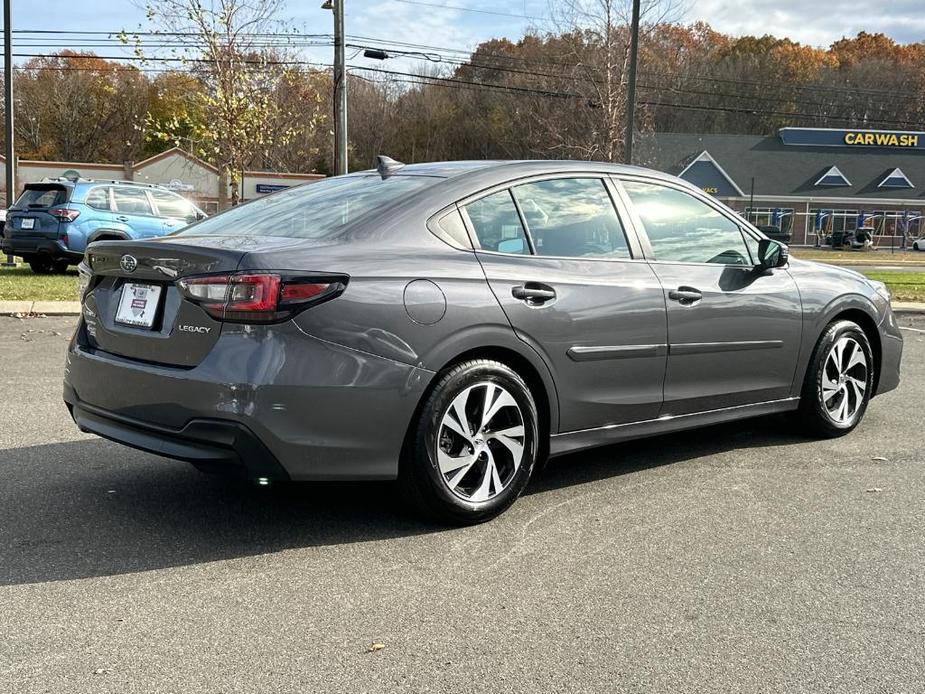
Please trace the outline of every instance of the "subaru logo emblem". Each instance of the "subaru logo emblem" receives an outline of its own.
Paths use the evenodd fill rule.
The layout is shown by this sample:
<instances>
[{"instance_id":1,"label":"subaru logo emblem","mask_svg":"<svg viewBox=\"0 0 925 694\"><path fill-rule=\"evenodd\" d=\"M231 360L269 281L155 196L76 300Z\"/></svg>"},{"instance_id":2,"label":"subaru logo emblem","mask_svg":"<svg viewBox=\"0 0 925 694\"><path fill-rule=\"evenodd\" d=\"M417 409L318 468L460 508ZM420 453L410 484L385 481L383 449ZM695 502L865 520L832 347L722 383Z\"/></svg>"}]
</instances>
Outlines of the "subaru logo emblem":
<instances>
[{"instance_id":1,"label":"subaru logo emblem","mask_svg":"<svg viewBox=\"0 0 925 694\"><path fill-rule=\"evenodd\" d=\"M131 273L137 268L137 262L136 258L131 255L126 254L121 257L120 262L120 266L123 271Z\"/></svg>"}]
</instances>

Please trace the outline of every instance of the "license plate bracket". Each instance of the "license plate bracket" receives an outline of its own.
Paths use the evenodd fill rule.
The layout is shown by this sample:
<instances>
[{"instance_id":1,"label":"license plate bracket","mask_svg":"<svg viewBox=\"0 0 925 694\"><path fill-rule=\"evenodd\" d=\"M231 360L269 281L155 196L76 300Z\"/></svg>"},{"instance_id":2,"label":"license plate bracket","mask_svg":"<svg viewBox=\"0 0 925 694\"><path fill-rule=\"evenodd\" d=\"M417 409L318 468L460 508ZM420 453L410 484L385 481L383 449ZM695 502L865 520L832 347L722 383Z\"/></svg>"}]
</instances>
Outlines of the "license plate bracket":
<instances>
[{"instance_id":1,"label":"license plate bracket","mask_svg":"<svg viewBox=\"0 0 925 694\"><path fill-rule=\"evenodd\" d=\"M121 324L148 329L152 329L157 313L162 287L154 284L126 282L123 286L114 321Z\"/></svg>"}]
</instances>

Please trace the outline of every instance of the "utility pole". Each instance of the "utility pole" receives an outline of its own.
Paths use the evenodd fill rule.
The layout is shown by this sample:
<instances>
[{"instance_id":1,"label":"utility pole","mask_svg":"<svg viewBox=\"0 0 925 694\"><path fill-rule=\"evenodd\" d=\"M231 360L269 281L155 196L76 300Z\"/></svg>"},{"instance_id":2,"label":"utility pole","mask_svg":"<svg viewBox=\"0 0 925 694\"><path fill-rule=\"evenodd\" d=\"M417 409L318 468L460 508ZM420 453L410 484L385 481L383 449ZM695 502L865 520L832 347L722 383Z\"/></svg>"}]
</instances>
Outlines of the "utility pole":
<instances>
[{"instance_id":1,"label":"utility pole","mask_svg":"<svg viewBox=\"0 0 925 694\"><path fill-rule=\"evenodd\" d=\"M344 8L344 0L333 0L334 28L334 102L335 124L335 175L342 175L348 173L347 148L347 102L345 52Z\"/></svg>"},{"instance_id":2,"label":"utility pole","mask_svg":"<svg viewBox=\"0 0 925 694\"><path fill-rule=\"evenodd\" d=\"M630 49L627 99L624 153L624 163L633 164L633 146L636 99L636 82L640 15L640 0L633 0Z\"/></svg>"},{"instance_id":3,"label":"utility pole","mask_svg":"<svg viewBox=\"0 0 925 694\"><path fill-rule=\"evenodd\" d=\"M5 117L5 165L6 205L7 209L12 206L15 200L15 157L13 120L14 116L12 56L11 33L11 0L4 0L4 74L5 84L4 95ZM7 255L4 265L9 266L15 265L13 256Z\"/></svg>"}]
</instances>

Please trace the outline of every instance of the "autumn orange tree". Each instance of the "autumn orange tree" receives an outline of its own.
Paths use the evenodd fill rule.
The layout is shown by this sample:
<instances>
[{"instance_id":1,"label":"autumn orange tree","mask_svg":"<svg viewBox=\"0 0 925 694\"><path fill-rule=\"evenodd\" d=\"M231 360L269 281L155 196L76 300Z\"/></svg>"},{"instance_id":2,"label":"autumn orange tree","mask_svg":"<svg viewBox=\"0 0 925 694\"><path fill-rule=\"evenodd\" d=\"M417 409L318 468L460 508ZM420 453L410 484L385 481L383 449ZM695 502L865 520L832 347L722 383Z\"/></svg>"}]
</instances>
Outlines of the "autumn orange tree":
<instances>
[{"instance_id":1,"label":"autumn orange tree","mask_svg":"<svg viewBox=\"0 0 925 694\"><path fill-rule=\"evenodd\" d=\"M64 50L53 56L31 58L15 75L16 115L15 122L19 156L23 158L49 158L73 161L120 161L134 159L143 149L143 137L136 127L143 118L149 103L149 85L144 75L137 69L99 58L93 54Z\"/></svg>"}]
</instances>

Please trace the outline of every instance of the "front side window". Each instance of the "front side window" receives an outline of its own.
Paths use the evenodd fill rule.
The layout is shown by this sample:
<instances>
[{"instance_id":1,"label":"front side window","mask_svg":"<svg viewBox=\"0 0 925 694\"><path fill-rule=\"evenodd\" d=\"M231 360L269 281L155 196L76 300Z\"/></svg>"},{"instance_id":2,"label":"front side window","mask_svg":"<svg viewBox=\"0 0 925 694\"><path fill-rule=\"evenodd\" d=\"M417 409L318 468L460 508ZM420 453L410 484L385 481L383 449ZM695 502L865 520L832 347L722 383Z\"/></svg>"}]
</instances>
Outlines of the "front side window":
<instances>
[{"instance_id":1,"label":"front side window","mask_svg":"<svg viewBox=\"0 0 925 694\"><path fill-rule=\"evenodd\" d=\"M522 211L537 254L543 256L576 257L629 258L630 254L624 231L603 180L590 178L562 178L523 184L513 188L513 192Z\"/></svg>"},{"instance_id":2,"label":"front side window","mask_svg":"<svg viewBox=\"0 0 925 694\"><path fill-rule=\"evenodd\" d=\"M150 192L154 200L159 216L183 219L196 218L192 205L185 199L179 196L165 191L151 190Z\"/></svg>"},{"instance_id":3,"label":"front side window","mask_svg":"<svg viewBox=\"0 0 925 694\"><path fill-rule=\"evenodd\" d=\"M125 214L131 214L152 215L152 210L146 194L143 189L138 189L115 187L113 190L113 195L116 211Z\"/></svg>"},{"instance_id":4,"label":"front side window","mask_svg":"<svg viewBox=\"0 0 925 694\"><path fill-rule=\"evenodd\" d=\"M716 209L688 193L672 188L656 184L625 180L622 183L632 202L647 234L657 261L724 264L731 265L752 265L739 225L721 214Z\"/></svg>"},{"instance_id":5,"label":"front side window","mask_svg":"<svg viewBox=\"0 0 925 694\"><path fill-rule=\"evenodd\" d=\"M96 187L89 191L84 202L89 206L97 209L109 211L110 209L109 196L109 189L106 187Z\"/></svg>"},{"instance_id":6,"label":"front side window","mask_svg":"<svg viewBox=\"0 0 925 694\"><path fill-rule=\"evenodd\" d=\"M508 190L503 190L470 203L465 207L480 246L484 250L506 253L530 255L530 248L514 202Z\"/></svg>"}]
</instances>

